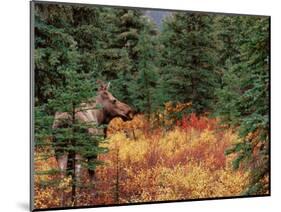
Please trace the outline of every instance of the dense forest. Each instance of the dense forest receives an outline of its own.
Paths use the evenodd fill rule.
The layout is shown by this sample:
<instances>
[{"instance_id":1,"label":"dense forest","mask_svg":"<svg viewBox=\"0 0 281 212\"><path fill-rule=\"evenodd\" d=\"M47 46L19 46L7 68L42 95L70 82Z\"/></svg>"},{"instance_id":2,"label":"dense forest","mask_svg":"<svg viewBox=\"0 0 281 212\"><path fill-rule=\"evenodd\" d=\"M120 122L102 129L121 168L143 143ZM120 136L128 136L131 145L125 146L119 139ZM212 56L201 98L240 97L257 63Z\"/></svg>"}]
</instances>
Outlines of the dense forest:
<instances>
[{"instance_id":1,"label":"dense forest","mask_svg":"<svg viewBox=\"0 0 281 212\"><path fill-rule=\"evenodd\" d=\"M204 198L231 196L264 195L269 193L269 74L270 68L269 47L269 17L258 16L211 14L192 12L170 12L163 20L160 27L148 16L146 10L60 4L34 3L34 27L35 127L34 171L35 185L35 208L77 206ZM119 100L134 108L135 115L132 121L123 122L118 117L107 125L97 126L97 123L79 123L74 117L70 125L56 129L52 128L56 111L75 114L75 109L81 104L94 99L101 82L110 82L110 92ZM90 161L82 166L96 172L96 182L93 186L88 180L86 171L82 176L83 184L76 179L74 167L76 158L74 157L67 176L60 178L60 171L54 156L56 147L75 156L78 152ZM108 128L107 138L100 134L90 135L85 130L90 127L99 128ZM53 136L56 135L58 145L54 147ZM62 192L66 200L62 203Z\"/></svg>"}]
</instances>

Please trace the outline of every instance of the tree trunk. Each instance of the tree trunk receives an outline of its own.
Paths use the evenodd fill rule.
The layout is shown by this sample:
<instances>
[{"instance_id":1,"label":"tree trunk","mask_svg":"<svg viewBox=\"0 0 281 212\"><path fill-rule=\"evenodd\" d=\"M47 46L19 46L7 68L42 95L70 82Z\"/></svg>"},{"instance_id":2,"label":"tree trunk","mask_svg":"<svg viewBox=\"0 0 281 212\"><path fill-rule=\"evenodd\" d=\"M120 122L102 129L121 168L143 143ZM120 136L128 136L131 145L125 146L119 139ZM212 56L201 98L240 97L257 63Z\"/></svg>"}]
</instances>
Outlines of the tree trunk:
<instances>
[{"instance_id":1,"label":"tree trunk","mask_svg":"<svg viewBox=\"0 0 281 212\"><path fill-rule=\"evenodd\" d=\"M76 194L76 161L76 151L75 153L76 142L74 138L75 130L75 105L73 102L72 109L72 139L71 141L73 149L72 152L72 168L71 172L72 182L71 197L71 201L74 207L75 206L77 205Z\"/></svg>"}]
</instances>

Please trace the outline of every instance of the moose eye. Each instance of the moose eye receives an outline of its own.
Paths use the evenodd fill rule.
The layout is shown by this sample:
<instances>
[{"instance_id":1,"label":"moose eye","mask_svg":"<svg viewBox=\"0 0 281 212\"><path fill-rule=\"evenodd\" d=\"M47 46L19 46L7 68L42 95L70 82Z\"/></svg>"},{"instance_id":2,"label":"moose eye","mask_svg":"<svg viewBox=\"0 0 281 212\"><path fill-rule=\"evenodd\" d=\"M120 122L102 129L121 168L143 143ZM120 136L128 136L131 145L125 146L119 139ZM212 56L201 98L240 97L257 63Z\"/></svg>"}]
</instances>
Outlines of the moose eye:
<instances>
[{"instance_id":1,"label":"moose eye","mask_svg":"<svg viewBox=\"0 0 281 212\"><path fill-rule=\"evenodd\" d=\"M118 101L115 99L113 99L112 102L114 104Z\"/></svg>"}]
</instances>

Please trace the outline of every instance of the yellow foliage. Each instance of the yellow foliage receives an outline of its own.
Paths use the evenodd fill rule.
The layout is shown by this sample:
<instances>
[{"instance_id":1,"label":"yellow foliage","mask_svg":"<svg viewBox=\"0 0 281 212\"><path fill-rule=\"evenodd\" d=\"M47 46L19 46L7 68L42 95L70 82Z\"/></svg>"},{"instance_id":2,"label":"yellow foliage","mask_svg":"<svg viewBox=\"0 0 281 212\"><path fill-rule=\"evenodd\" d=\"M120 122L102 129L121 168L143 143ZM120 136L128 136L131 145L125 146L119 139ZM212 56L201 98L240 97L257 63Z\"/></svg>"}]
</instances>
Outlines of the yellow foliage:
<instances>
[{"instance_id":1,"label":"yellow foliage","mask_svg":"<svg viewBox=\"0 0 281 212\"><path fill-rule=\"evenodd\" d=\"M224 151L229 147L239 141L238 136L231 130L221 129L217 130L218 126L210 128L183 128L177 126L168 131L161 128L151 131L147 134L147 121L144 116L138 115L130 122L124 122L120 119L116 119L109 125L109 136L106 143L101 144L109 149L109 153L100 155L99 159L105 162L105 165L98 166L96 170L96 176L97 180L95 189L96 195L92 196L92 191L80 191L81 199L77 202L81 205L110 204L140 202L190 199L233 196L239 196L244 191L248 184L249 180L249 173L241 169L236 171L232 170L231 163L234 156L225 156ZM66 193L70 192L71 178L65 177L56 188L46 187L44 188L39 186L39 181L53 178L50 176L36 176L35 181L35 208L54 207L59 206L60 198L58 190L62 190ZM47 170L57 166L54 158L50 158L48 161L35 164L36 170ZM167 111L174 110L167 105ZM204 123L209 122L205 116ZM212 121L212 125L216 125L216 121ZM41 154L38 154L34 157L39 158ZM183 108L178 107L175 111ZM83 178L87 178L86 174Z\"/></svg>"},{"instance_id":2,"label":"yellow foliage","mask_svg":"<svg viewBox=\"0 0 281 212\"><path fill-rule=\"evenodd\" d=\"M136 115L132 121L123 122L121 118L116 118L111 121L108 127L108 134L111 135L116 133L117 132L129 130L143 129L147 123L147 122L143 115Z\"/></svg>"},{"instance_id":3,"label":"yellow foliage","mask_svg":"<svg viewBox=\"0 0 281 212\"><path fill-rule=\"evenodd\" d=\"M164 112L159 115L160 117L160 119L165 126L169 126L173 125L176 118L176 117L173 116L175 115L173 114L178 113L182 111L191 107L192 105L192 103L191 102L183 103L178 103L175 105L170 101L165 103L165 107ZM170 118L167 118L168 117Z\"/></svg>"},{"instance_id":4,"label":"yellow foliage","mask_svg":"<svg viewBox=\"0 0 281 212\"><path fill-rule=\"evenodd\" d=\"M56 186L55 188L51 186L42 186L40 182L44 182L49 181L54 179L54 176L53 176L45 174L43 175L35 175L34 180L35 187L34 188L34 194L35 192L34 199L34 204L35 208L39 208L58 207L60 204L60 197L58 193ZM44 154L44 152L40 152L40 153L35 152L34 159L35 157L35 171L47 171L53 168L57 168L57 164L54 157L51 157L46 160L42 160L42 158Z\"/></svg>"},{"instance_id":5,"label":"yellow foliage","mask_svg":"<svg viewBox=\"0 0 281 212\"><path fill-rule=\"evenodd\" d=\"M39 186L35 186L35 197L34 202L35 208L43 208L54 207L58 207L60 203L60 199L58 195L57 196L57 192L54 188L50 187L45 187L44 189L40 189ZM35 184L39 182L35 181Z\"/></svg>"},{"instance_id":6,"label":"yellow foliage","mask_svg":"<svg viewBox=\"0 0 281 212\"><path fill-rule=\"evenodd\" d=\"M173 103L169 101L170 102L166 102L165 105L165 109L164 113L168 114L176 112L180 112L192 106L192 103L191 102L185 103L179 103L175 105L173 105Z\"/></svg>"},{"instance_id":7,"label":"yellow foliage","mask_svg":"<svg viewBox=\"0 0 281 212\"><path fill-rule=\"evenodd\" d=\"M118 163L120 183L120 201L125 203L128 202L139 202L186 199L204 198L241 195L248 184L248 172L240 170L236 171L232 171L231 164L233 158L224 156L225 149L238 142L238 136L230 130L219 131L207 129L201 131L191 128L187 132L177 127L167 132L163 132L156 139L152 136L147 137L143 135L133 139L125 135L128 134L121 131L110 136L106 145L110 150L108 154L100 157L111 164L104 168L112 171L112 176L106 176L102 175L98 176L101 179L108 178L115 179L116 164ZM115 155L117 150L119 152L118 157ZM145 119L138 117L138 121Z\"/></svg>"}]
</instances>

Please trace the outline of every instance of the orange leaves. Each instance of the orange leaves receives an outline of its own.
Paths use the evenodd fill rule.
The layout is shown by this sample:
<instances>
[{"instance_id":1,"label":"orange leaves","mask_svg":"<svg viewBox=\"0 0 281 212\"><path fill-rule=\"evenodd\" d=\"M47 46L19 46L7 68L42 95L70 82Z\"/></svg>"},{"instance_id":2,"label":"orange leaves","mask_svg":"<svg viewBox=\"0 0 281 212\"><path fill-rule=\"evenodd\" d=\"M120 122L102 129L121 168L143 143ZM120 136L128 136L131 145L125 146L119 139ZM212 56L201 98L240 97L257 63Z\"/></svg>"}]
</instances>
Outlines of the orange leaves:
<instances>
[{"instance_id":1,"label":"orange leaves","mask_svg":"<svg viewBox=\"0 0 281 212\"><path fill-rule=\"evenodd\" d=\"M49 187L45 187L43 190L41 187L41 189L37 186L35 186L35 199L34 204L36 208L43 208L54 207L58 207L60 203L60 199L59 196L54 188ZM39 182L35 181L35 184Z\"/></svg>"},{"instance_id":2,"label":"orange leaves","mask_svg":"<svg viewBox=\"0 0 281 212\"><path fill-rule=\"evenodd\" d=\"M126 130L130 130L135 129L133 130L139 129L143 129L145 128L147 124L147 120L145 119L143 115L137 115L132 119L134 120L125 122L120 118L116 118L112 120L108 127L108 131L109 135L111 135L117 132L123 131Z\"/></svg>"},{"instance_id":3,"label":"orange leaves","mask_svg":"<svg viewBox=\"0 0 281 212\"><path fill-rule=\"evenodd\" d=\"M185 103L179 103L174 106L172 102L169 102L165 103L165 109L164 113L171 114L171 113L180 112L186 109L191 107L192 105L192 103L191 102Z\"/></svg>"},{"instance_id":4,"label":"orange leaves","mask_svg":"<svg viewBox=\"0 0 281 212\"><path fill-rule=\"evenodd\" d=\"M100 158L108 162L108 166L97 168L111 170L110 174L97 176L100 180L105 179L109 181L116 178L116 165L118 160L119 174L119 203L171 200L231 196L239 195L244 189L248 182L248 173L240 171L232 171L231 166L231 158L227 158L224 154L225 149L238 141L238 137L231 130L219 129L218 122L216 119L210 119L206 117L196 117L193 113L188 117L183 117L181 124L169 131L161 129L151 131L150 136L145 136L145 129L138 132L140 134L134 139L130 138L127 133L121 130L117 133L111 135L108 140L109 153ZM119 158L114 157L117 147L119 152ZM144 117L139 116L138 121L146 121ZM139 123L139 127L146 125Z\"/></svg>"},{"instance_id":5,"label":"orange leaves","mask_svg":"<svg viewBox=\"0 0 281 212\"><path fill-rule=\"evenodd\" d=\"M105 165L98 166L96 170L96 181L95 189L79 190L79 205L89 205L112 204L155 201L173 200L216 197L227 196L239 196L248 184L248 173L242 170L234 171L231 168L231 162L234 156L225 156L224 151L229 147L239 141L238 137L232 130L220 128L216 119L211 119L204 116L198 118L194 113L189 116L184 116L170 131L160 127L151 129L148 122L143 115L137 115L131 122L124 122L120 119L115 119L109 126L109 136L106 143L101 144L109 148L109 153L100 155L99 159L105 162ZM58 205L60 200L59 193L55 188L40 188L36 185L36 203L38 207L48 206L53 207ZM36 163L37 168L41 170L56 165L52 158L45 163ZM183 109L179 107L174 109L167 105L167 111ZM65 178L61 185L67 185L69 179ZM88 177L87 173L84 173L84 180Z\"/></svg>"},{"instance_id":6,"label":"orange leaves","mask_svg":"<svg viewBox=\"0 0 281 212\"><path fill-rule=\"evenodd\" d=\"M34 202L35 208L43 208L54 207L58 207L60 203L60 199L59 195L54 187L50 186L42 186L41 183L42 182L50 181L55 179L55 175L35 175L34 184L36 185L34 186L35 192L34 190L35 196L35 200ZM57 168L57 164L56 161L54 157L52 157L45 159L43 158L45 154L40 152L42 151L41 149L39 152L35 152L34 159L35 157L35 172L42 171L47 171L53 168Z\"/></svg>"}]
</instances>

